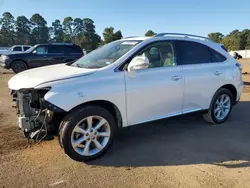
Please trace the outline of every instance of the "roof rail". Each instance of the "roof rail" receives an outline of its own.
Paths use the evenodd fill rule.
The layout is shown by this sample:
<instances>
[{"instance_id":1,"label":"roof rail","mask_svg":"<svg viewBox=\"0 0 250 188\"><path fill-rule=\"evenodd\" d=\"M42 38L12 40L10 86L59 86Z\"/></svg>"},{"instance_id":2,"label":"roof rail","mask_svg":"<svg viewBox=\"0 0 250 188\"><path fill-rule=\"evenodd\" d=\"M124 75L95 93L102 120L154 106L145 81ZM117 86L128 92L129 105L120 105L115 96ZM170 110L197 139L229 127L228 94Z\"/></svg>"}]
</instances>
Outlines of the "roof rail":
<instances>
[{"instance_id":1,"label":"roof rail","mask_svg":"<svg viewBox=\"0 0 250 188\"><path fill-rule=\"evenodd\" d=\"M212 41L213 43L213 40L207 37L200 36L196 35L189 34L177 33L160 33L154 36L157 37L162 37L168 35L178 36L182 36L186 38L193 37L194 38L205 39L207 41Z\"/></svg>"},{"instance_id":2,"label":"roof rail","mask_svg":"<svg viewBox=\"0 0 250 188\"><path fill-rule=\"evenodd\" d=\"M48 44L55 45L73 45L73 43L58 43L54 42L56 43L53 42Z\"/></svg>"},{"instance_id":3,"label":"roof rail","mask_svg":"<svg viewBox=\"0 0 250 188\"><path fill-rule=\"evenodd\" d=\"M123 37L122 39L133 38L138 37L136 36L131 36L127 37Z\"/></svg>"}]
</instances>

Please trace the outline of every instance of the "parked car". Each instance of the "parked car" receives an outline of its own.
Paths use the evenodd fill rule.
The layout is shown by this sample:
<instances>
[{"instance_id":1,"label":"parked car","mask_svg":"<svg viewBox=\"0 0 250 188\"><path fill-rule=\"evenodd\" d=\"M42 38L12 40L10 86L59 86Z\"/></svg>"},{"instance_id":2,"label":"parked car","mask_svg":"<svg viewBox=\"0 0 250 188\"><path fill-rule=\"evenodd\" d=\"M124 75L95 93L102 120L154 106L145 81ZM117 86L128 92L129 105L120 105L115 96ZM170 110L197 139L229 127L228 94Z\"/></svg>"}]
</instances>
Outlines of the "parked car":
<instances>
[{"instance_id":1,"label":"parked car","mask_svg":"<svg viewBox=\"0 0 250 188\"><path fill-rule=\"evenodd\" d=\"M22 52L26 51L32 47L31 45L16 45L12 46L9 50L9 51L14 52Z\"/></svg>"},{"instance_id":2,"label":"parked car","mask_svg":"<svg viewBox=\"0 0 250 188\"><path fill-rule=\"evenodd\" d=\"M28 138L42 139L41 135L45 136L48 131L60 123L59 132L59 142L68 156L77 161L83 161L95 159L105 153L113 141L118 129L129 126L193 112L201 112L205 120L213 124L221 124L227 120L234 105L239 101L243 87L241 71L241 66L222 46L206 38L193 35L163 33L149 38L145 37L139 38L127 38L109 43L83 57L72 64L64 64L41 68L20 73L11 78L8 83L18 110L18 117L19 126Z\"/></svg>"},{"instance_id":3,"label":"parked car","mask_svg":"<svg viewBox=\"0 0 250 188\"><path fill-rule=\"evenodd\" d=\"M33 47L22 53L18 52L20 53L3 54L0 59L0 65L7 69L11 69L16 73L18 73L28 69L33 68L50 65L70 62L75 60L78 59L83 56L83 52L81 48L78 46L73 44L63 43L56 43L52 44L40 44L36 45Z\"/></svg>"},{"instance_id":4,"label":"parked car","mask_svg":"<svg viewBox=\"0 0 250 188\"><path fill-rule=\"evenodd\" d=\"M23 52L27 50L33 46L27 45L15 45L10 48L5 49L7 50L1 51L0 50L0 55L5 54L7 54L15 52Z\"/></svg>"}]
</instances>

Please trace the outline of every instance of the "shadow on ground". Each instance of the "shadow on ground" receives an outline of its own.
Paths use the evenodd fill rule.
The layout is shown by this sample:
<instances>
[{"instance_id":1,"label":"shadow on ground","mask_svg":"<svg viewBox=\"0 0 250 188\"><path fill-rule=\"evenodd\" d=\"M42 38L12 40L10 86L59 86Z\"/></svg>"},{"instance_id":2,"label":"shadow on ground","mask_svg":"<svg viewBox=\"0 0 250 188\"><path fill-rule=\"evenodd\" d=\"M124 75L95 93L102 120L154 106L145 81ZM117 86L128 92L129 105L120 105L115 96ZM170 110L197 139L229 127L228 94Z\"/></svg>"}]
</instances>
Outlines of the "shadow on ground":
<instances>
[{"instance_id":1,"label":"shadow on ground","mask_svg":"<svg viewBox=\"0 0 250 188\"><path fill-rule=\"evenodd\" d=\"M250 82L244 82L244 85L249 86L250 84Z\"/></svg>"},{"instance_id":2,"label":"shadow on ground","mask_svg":"<svg viewBox=\"0 0 250 188\"><path fill-rule=\"evenodd\" d=\"M246 167L250 166L250 162L245 162L241 164L232 165L224 164L223 162L235 160L239 160L250 161L250 121L249 116L250 106L250 102L240 102L233 110L231 116L226 123L214 126L203 121L200 114L181 116L175 118L163 120L142 125L133 126L122 130L119 135L114 144L105 155L98 159L88 163L92 165L124 167L158 166L171 165L188 165L204 163L207 164L216 164L230 168Z\"/></svg>"}]
</instances>

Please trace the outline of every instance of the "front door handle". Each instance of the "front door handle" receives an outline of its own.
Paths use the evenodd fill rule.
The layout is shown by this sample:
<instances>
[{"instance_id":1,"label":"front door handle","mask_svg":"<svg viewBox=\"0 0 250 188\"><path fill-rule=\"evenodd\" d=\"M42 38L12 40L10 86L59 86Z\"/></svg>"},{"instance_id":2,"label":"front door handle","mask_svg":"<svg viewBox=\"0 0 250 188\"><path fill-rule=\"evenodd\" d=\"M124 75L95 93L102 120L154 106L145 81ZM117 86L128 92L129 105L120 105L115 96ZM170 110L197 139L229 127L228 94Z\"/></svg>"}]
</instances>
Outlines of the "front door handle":
<instances>
[{"instance_id":1,"label":"front door handle","mask_svg":"<svg viewBox=\"0 0 250 188\"><path fill-rule=\"evenodd\" d=\"M183 76L177 75L176 75L171 78L173 81L177 81L183 78L181 77Z\"/></svg>"},{"instance_id":2,"label":"front door handle","mask_svg":"<svg viewBox=\"0 0 250 188\"><path fill-rule=\"evenodd\" d=\"M214 74L214 75L218 76L222 74L223 73L219 71L215 71Z\"/></svg>"}]
</instances>

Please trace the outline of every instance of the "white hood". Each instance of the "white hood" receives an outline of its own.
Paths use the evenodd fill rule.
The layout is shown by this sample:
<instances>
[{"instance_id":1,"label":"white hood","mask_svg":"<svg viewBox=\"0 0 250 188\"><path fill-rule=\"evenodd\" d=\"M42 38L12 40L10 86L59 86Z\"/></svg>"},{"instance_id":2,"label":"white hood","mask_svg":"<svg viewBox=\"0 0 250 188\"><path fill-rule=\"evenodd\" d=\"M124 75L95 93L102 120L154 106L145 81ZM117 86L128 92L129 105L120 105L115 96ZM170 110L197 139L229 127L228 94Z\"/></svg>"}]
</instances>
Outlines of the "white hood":
<instances>
[{"instance_id":1,"label":"white hood","mask_svg":"<svg viewBox=\"0 0 250 188\"><path fill-rule=\"evenodd\" d=\"M17 90L27 88L32 88L36 87L36 86L46 82L50 82L63 79L86 75L90 74L96 71L98 69L87 69L70 66L63 64L59 64L61 65L57 65L49 66L33 69L28 70L20 73L14 76L9 80L8 84L10 89L15 90Z\"/></svg>"}]
</instances>

